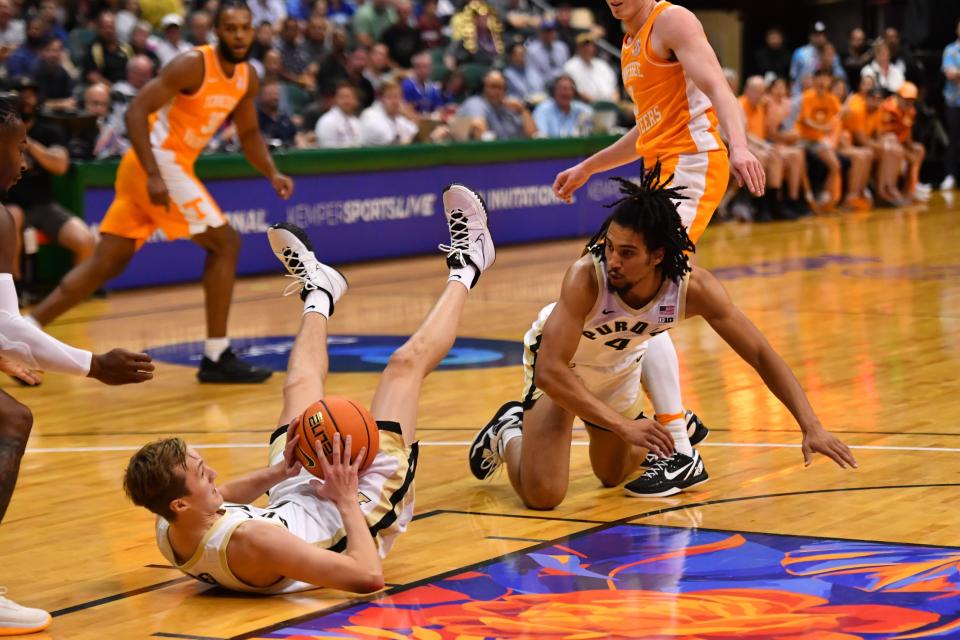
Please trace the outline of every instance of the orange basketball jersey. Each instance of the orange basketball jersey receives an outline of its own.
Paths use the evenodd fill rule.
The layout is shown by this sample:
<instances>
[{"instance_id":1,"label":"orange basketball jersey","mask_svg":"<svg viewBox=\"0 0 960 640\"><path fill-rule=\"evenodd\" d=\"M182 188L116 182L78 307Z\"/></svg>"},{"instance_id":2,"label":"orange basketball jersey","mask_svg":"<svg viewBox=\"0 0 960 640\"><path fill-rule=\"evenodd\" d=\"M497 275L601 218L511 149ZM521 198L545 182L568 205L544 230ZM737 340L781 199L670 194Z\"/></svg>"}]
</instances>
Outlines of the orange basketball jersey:
<instances>
[{"instance_id":1,"label":"orange basketball jersey","mask_svg":"<svg viewBox=\"0 0 960 640\"><path fill-rule=\"evenodd\" d=\"M249 80L249 65L245 63L237 64L232 77L227 77L221 68L215 48L210 45L203 45L195 49L202 53L204 61L204 77L200 89L192 95L180 94L150 117L151 130L150 137L152 148L172 151L179 161L192 164L248 90Z\"/></svg>"},{"instance_id":2,"label":"orange basketball jersey","mask_svg":"<svg viewBox=\"0 0 960 640\"><path fill-rule=\"evenodd\" d=\"M657 17L672 6L670 2L661 0L638 33L625 35L622 47L621 63L623 83L634 104L636 121L639 133L636 150L648 161L677 155L725 149L717 130L718 122L714 108L705 94L687 77L681 64L676 61L665 60L655 55L649 45L650 34Z\"/></svg>"}]
</instances>

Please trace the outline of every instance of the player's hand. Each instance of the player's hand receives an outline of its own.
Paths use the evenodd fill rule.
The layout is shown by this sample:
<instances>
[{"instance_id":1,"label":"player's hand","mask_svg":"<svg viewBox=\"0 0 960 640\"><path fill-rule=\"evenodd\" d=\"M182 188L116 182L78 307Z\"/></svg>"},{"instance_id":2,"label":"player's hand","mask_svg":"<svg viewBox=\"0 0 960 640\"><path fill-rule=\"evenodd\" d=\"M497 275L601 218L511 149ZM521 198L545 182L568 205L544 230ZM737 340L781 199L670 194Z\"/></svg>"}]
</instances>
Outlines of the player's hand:
<instances>
[{"instance_id":1,"label":"player's hand","mask_svg":"<svg viewBox=\"0 0 960 640\"><path fill-rule=\"evenodd\" d=\"M288 437L287 442L284 449L283 460L277 463L276 467L281 480L293 477L299 474L303 466L296 457L294 452L300 438L299 430L292 438ZM288 428L288 436L290 432Z\"/></svg>"},{"instance_id":2,"label":"player's hand","mask_svg":"<svg viewBox=\"0 0 960 640\"><path fill-rule=\"evenodd\" d=\"M592 175L582 167L582 163L565 170L557 175L553 184L553 190L555 195L560 199L568 204L572 202L572 197L576 190L584 184Z\"/></svg>"},{"instance_id":3,"label":"player's hand","mask_svg":"<svg viewBox=\"0 0 960 640\"><path fill-rule=\"evenodd\" d=\"M154 365L150 356L144 353L136 353L121 349L115 349L103 354L94 354L92 359L88 376L109 385L119 385L144 382L153 378Z\"/></svg>"},{"instance_id":4,"label":"player's hand","mask_svg":"<svg viewBox=\"0 0 960 640\"><path fill-rule=\"evenodd\" d=\"M804 466L809 466L812 461L813 453L819 453L828 457L842 468L857 468L857 463L849 447L836 437L823 428L807 429L803 437L802 448L804 459Z\"/></svg>"},{"instance_id":5,"label":"player's hand","mask_svg":"<svg viewBox=\"0 0 960 640\"><path fill-rule=\"evenodd\" d=\"M152 204L163 207L168 209L170 201L169 194L167 187L163 179L160 175L148 176L147 183L147 189L149 198Z\"/></svg>"},{"instance_id":6,"label":"player's hand","mask_svg":"<svg viewBox=\"0 0 960 640\"><path fill-rule=\"evenodd\" d=\"M764 195L766 177L762 165L752 153L745 147L733 147L730 153L730 160L731 170L741 187L746 185L751 194L757 197Z\"/></svg>"},{"instance_id":7,"label":"player's hand","mask_svg":"<svg viewBox=\"0 0 960 640\"><path fill-rule=\"evenodd\" d=\"M293 181L287 176L278 172L271 179L271 183L277 194L281 199L286 200L292 196L293 190Z\"/></svg>"},{"instance_id":8,"label":"player's hand","mask_svg":"<svg viewBox=\"0 0 960 640\"><path fill-rule=\"evenodd\" d=\"M316 481L311 482L318 497L329 499L338 507L357 503L358 495L358 479L360 463L363 459L366 451L365 447L360 449L352 462L349 453L352 448L352 435L346 435L345 443L341 445L340 433L336 433L334 437L332 454L329 460L323 455L319 455L319 462L323 475L323 483ZM319 440L316 444L316 451L324 451Z\"/></svg>"},{"instance_id":9,"label":"player's hand","mask_svg":"<svg viewBox=\"0 0 960 640\"><path fill-rule=\"evenodd\" d=\"M33 386L38 384L42 381L37 373L19 361L0 356L0 371L15 378L28 386Z\"/></svg>"},{"instance_id":10,"label":"player's hand","mask_svg":"<svg viewBox=\"0 0 960 640\"><path fill-rule=\"evenodd\" d=\"M631 421L617 434L630 444L645 448L663 458L670 457L675 451L673 439L668 430L656 421L648 418L644 418Z\"/></svg>"}]
</instances>

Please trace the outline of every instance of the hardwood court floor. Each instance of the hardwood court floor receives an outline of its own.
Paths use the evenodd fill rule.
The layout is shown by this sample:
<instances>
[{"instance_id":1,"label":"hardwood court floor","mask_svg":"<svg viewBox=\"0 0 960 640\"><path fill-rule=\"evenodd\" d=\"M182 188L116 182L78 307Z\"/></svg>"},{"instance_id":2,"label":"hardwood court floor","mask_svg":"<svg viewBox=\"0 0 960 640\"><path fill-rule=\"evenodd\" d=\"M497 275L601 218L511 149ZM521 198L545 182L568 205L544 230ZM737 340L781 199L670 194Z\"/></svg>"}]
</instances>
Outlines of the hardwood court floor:
<instances>
[{"instance_id":1,"label":"hardwood court floor","mask_svg":"<svg viewBox=\"0 0 960 640\"><path fill-rule=\"evenodd\" d=\"M442 372L428 379L422 399L419 435L423 444L417 483L417 519L384 564L388 584L402 585L606 522L620 521L943 545L956 544L960 495L960 402L960 261L957 257L956 211L937 196L929 209L848 214L767 225L715 225L706 232L697 258L699 265L717 270L734 298L793 367L825 424L856 448L860 470L844 471L823 459L804 470L795 423L755 375L701 320L692 320L671 332L680 354L685 403L701 415L714 432L702 449L712 480L699 490L669 499L641 501L601 488L590 472L584 446L574 446L570 493L560 508L548 513L524 510L502 476L486 485L473 481L466 468L466 443L502 401L519 395L522 379L519 367ZM226 638L342 602L345 595L325 590L285 597L257 598L212 591L170 569L154 546L151 515L126 503L119 484L130 451L152 438L174 433L203 446L206 461L225 478L262 464L278 410L283 374L258 387L199 386L191 368L160 364L155 382L137 387L116 388L51 375L38 390L1 385L33 409L36 423L15 496L0 531L0 581L17 601L57 612L52 628L37 638ZM193 285L118 294L80 306L49 329L60 338L98 350L119 346L145 348L203 338L202 290ZM502 249L496 265L471 295L460 335L518 341L541 306L554 299L565 267L580 253L578 240ZM332 334L407 334L414 330L446 279L442 261L435 257L345 267L352 287L331 322ZM280 275L238 282L231 326L235 337L293 334L300 316L300 301L280 298ZM376 377L371 373L331 374L327 392L369 402Z\"/></svg>"}]
</instances>

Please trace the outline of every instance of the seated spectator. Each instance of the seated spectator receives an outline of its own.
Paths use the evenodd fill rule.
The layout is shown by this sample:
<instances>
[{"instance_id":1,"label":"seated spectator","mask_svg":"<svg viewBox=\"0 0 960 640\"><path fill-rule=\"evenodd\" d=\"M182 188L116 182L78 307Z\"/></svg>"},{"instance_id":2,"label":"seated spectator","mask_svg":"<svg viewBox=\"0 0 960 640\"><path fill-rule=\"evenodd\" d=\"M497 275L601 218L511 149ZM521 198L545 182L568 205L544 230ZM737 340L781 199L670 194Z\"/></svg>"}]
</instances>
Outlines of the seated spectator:
<instances>
[{"instance_id":1,"label":"seated spectator","mask_svg":"<svg viewBox=\"0 0 960 640\"><path fill-rule=\"evenodd\" d=\"M831 92L842 106L840 119L835 122L835 129L829 136L830 143L840 157L846 159L850 165L847 181L847 195L842 207L849 209L868 210L874 205L868 193L869 181L874 158L873 149L868 146L854 144L852 136L843 125L843 121L848 94L846 83L838 78L834 78L831 85Z\"/></svg>"},{"instance_id":2,"label":"seated spectator","mask_svg":"<svg viewBox=\"0 0 960 640\"><path fill-rule=\"evenodd\" d=\"M785 47L784 37L781 29L775 27L767 30L765 37L765 43L763 47L754 51L752 58L752 68L754 74L766 78L768 74L775 78L777 77L786 78L789 74L791 62L791 54Z\"/></svg>"},{"instance_id":3,"label":"seated spectator","mask_svg":"<svg viewBox=\"0 0 960 640\"><path fill-rule=\"evenodd\" d=\"M327 40L328 21L322 14L314 13L308 20L303 42L303 47L313 68L314 75L322 59L328 54Z\"/></svg>"},{"instance_id":4,"label":"seated spectator","mask_svg":"<svg viewBox=\"0 0 960 640\"><path fill-rule=\"evenodd\" d=\"M118 38L123 42L129 43L132 30L141 19L141 10L139 0L126 0L123 4L123 8L116 13L116 29Z\"/></svg>"},{"instance_id":5,"label":"seated spectator","mask_svg":"<svg viewBox=\"0 0 960 640\"><path fill-rule=\"evenodd\" d=\"M84 80L89 84L105 83L110 84L121 80L125 77L127 61L134 55L130 46L121 42L117 39L115 25L115 15L111 12L105 11L100 14L97 23L97 37L89 48L82 65Z\"/></svg>"},{"instance_id":6,"label":"seated spectator","mask_svg":"<svg viewBox=\"0 0 960 640\"><path fill-rule=\"evenodd\" d=\"M943 94L946 110L946 121L948 137L948 147L945 159L945 176L940 185L940 190L947 191L955 189L960 178L960 20L956 26L957 38L945 47L942 57L941 70L945 80Z\"/></svg>"},{"instance_id":7,"label":"seated spectator","mask_svg":"<svg viewBox=\"0 0 960 640\"><path fill-rule=\"evenodd\" d=\"M510 47L508 53L508 63L503 70L507 85L507 95L517 98L526 102L536 102L543 98L543 82L539 74L526 63L525 46L520 42L515 42Z\"/></svg>"},{"instance_id":8,"label":"seated spectator","mask_svg":"<svg viewBox=\"0 0 960 640\"><path fill-rule=\"evenodd\" d=\"M23 78L18 85L21 116L27 129L27 145L24 155L26 167L19 182L9 191L5 201L17 219L40 231L52 242L64 247L73 253L75 264L92 255L96 243L93 234L84 222L54 201L53 176L63 175L68 171L70 162L63 133L57 127L38 118L38 97L36 88L29 79Z\"/></svg>"},{"instance_id":9,"label":"seated spectator","mask_svg":"<svg viewBox=\"0 0 960 640\"><path fill-rule=\"evenodd\" d=\"M827 169L827 178L823 189L816 202L825 210L836 204L841 187L841 163L827 136L833 132L842 107L829 89L832 79L830 69L818 69L814 77L814 87L803 92L800 113L798 120L798 130L801 137L806 143L808 152L814 155Z\"/></svg>"},{"instance_id":10,"label":"seated spectator","mask_svg":"<svg viewBox=\"0 0 960 640\"><path fill-rule=\"evenodd\" d=\"M84 93L84 112L97 117L97 132L93 138L93 146L88 150L84 150L83 155L78 155L73 141L71 141L71 150L74 156L85 159L114 157L123 155L130 146L129 141L124 137L125 129L122 117L114 121L111 100L110 90L105 84L96 84L88 87Z\"/></svg>"},{"instance_id":11,"label":"seated spectator","mask_svg":"<svg viewBox=\"0 0 960 640\"><path fill-rule=\"evenodd\" d=\"M353 15L351 24L354 36L358 44L368 47L379 41L384 31L397 21L397 13L388 0L367 0Z\"/></svg>"},{"instance_id":12,"label":"seated spectator","mask_svg":"<svg viewBox=\"0 0 960 640\"><path fill-rule=\"evenodd\" d=\"M429 53L423 52L412 57L413 70L411 75L403 80L401 84L404 100L413 107L416 112L427 115L433 114L446 103L439 83L431 80L433 67L432 60Z\"/></svg>"},{"instance_id":13,"label":"seated spectator","mask_svg":"<svg viewBox=\"0 0 960 640\"><path fill-rule=\"evenodd\" d=\"M136 55L128 62L125 79L114 84L111 88L111 94L117 106L121 106L125 111L125 105L129 103L138 92L153 78L156 68L149 57L142 55Z\"/></svg>"},{"instance_id":14,"label":"seated spectator","mask_svg":"<svg viewBox=\"0 0 960 640\"><path fill-rule=\"evenodd\" d=\"M283 64L281 55L277 49L270 49L265 53L262 66L263 72L261 78L262 83L273 82L283 82Z\"/></svg>"},{"instance_id":15,"label":"seated spectator","mask_svg":"<svg viewBox=\"0 0 960 640\"><path fill-rule=\"evenodd\" d=\"M366 67L363 71L363 76L367 79L374 90L375 95L379 93L381 86L386 79L392 76L393 72L388 47L382 43L375 43L369 50ZM368 104L363 108L368 108Z\"/></svg>"},{"instance_id":16,"label":"seated spectator","mask_svg":"<svg viewBox=\"0 0 960 640\"><path fill-rule=\"evenodd\" d=\"M361 135L361 145L368 146L405 145L411 143L419 131L418 124L402 115L402 96L400 86L393 80L386 80L381 87L380 99L375 101L373 105L363 111L360 117Z\"/></svg>"},{"instance_id":17,"label":"seated spectator","mask_svg":"<svg viewBox=\"0 0 960 640\"><path fill-rule=\"evenodd\" d=\"M557 38L557 23L551 20L544 20L540 27L539 38L527 43L526 57L527 63L541 78L541 85L538 91L543 91L546 83L564 72L564 66L570 58L570 50L564 42Z\"/></svg>"},{"instance_id":18,"label":"seated spectator","mask_svg":"<svg viewBox=\"0 0 960 640\"><path fill-rule=\"evenodd\" d=\"M554 138L561 137L577 137L591 134L593 109L585 103L575 99L577 92L576 86L572 78L566 75L560 75L552 82L552 97L545 100L536 106L532 114L538 133L546 137Z\"/></svg>"},{"instance_id":19,"label":"seated spectator","mask_svg":"<svg viewBox=\"0 0 960 640\"><path fill-rule=\"evenodd\" d=\"M307 51L303 44L300 34L300 24L296 18L286 17L282 22L277 50L280 54L282 62L280 73L281 77L286 81L311 90L315 88L316 78L309 75L308 70L311 62Z\"/></svg>"},{"instance_id":20,"label":"seated spectator","mask_svg":"<svg viewBox=\"0 0 960 640\"><path fill-rule=\"evenodd\" d=\"M863 68L870 63L873 56L873 52L867 40L865 32L862 28L857 27L851 30L849 37L847 52L842 62L848 80L852 83L858 82Z\"/></svg>"},{"instance_id":21,"label":"seated spectator","mask_svg":"<svg viewBox=\"0 0 960 640\"><path fill-rule=\"evenodd\" d=\"M530 138L538 131L530 113L521 101L512 97L506 97L506 82L500 71L489 71L484 78L482 94L468 98L456 113L457 117L473 118L483 122L487 132L497 139Z\"/></svg>"},{"instance_id":22,"label":"seated spectator","mask_svg":"<svg viewBox=\"0 0 960 640\"><path fill-rule=\"evenodd\" d=\"M11 0L0 0L0 63L6 60L12 52L22 45L26 38L25 27L23 20L15 18L14 9Z\"/></svg>"},{"instance_id":23,"label":"seated spectator","mask_svg":"<svg viewBox=\"0 0 960 640\"><path fill-rule=\"evenodd\" d=\"M134 26L130 33L129 45L132 53L131 58L139 55L149 58L153 65L154 70L160 69L160 60L154 49L154 39L152 33L152 29L149 23L145 21L141 21Z\"/></svg>"},{"instance_id":24,"label":"seated spectator","mask_svg":"<svg viewBox=\"0 0 960 640\"><path fill-rule=\"evenodd\" d=\"M442 88L442 97L445 105L461 105L467 98L467 87L465 77L462 71L458 69L454 69L444 81Z\"/></svg>"},{"instance_id":25,"label":"seated spectator","mask_svg":"<svg viewBox=\"0 0 960 640\"><path fill-rule=\"evenodd\" d=\"M326 17L335 25L345 28L349 26L356 11L356 8L350 0L328 0Z\"/></svg>"},{"instance_id":26,"label":"seated spectator","mask_svg":"<svg viewBox=\"0 0 960 640\"><path fill-rule=\"evenodd\" d=\"M357 90L361 108L366 108L372 104L375 97L375 89L365 74L369 61L369 51L364 47L358 47L350 52L334 50L320 66L317 76L318 89L321 96L328 99L333 97L340 82L346 80Z\"/></svg>"},{"instance_id":27,"label":"seated spectator","mask_svg":"<svg viewBox=\"0 0 960 640\"><path fill-rule=\"evenodd\" d=\"M344 148L361 146L361 127L360 122L356 115L359 104L356 88L348 82L342 80L337 86L334 98L334 106L317 121L315 132L318 146L322 148Z\"/></svg>"},{"instance_id":28,"label":"seated spectator","mask_svg":"<svg viewBox=\"0 0 960 640\"><path fill-rule=\"evenodd\" d=\"M534 11L534 7L526 0L506 0L497 7L499 15L504 17L505 36L507 40L514 40L525 41L534 35L542 20L541 16Z\"/></svg>"},{"instance_id":29,"label":"seated spectator","mask_svg":"<svg viewBox=\"0 0 960 640\"><path fill-rule=\"evenodd\" d=\"M38 17L45 23L45 30L47 34L61 41L62 45L66 45L68 40L68 33L64 26L64 13L60 6L56 0L40 0L37 13Z\"/></svg>"},{"instance_id":30,"label":"seated spectator","mask_svg":"<svg viewBox=\"0 0 960 640\"><path fill-rule=\"evenodd\" d=\"M437 14L438 6L438 0L424 0L421 6L421 13L416 23L416 27L420 34L421 41L424 49L433 49L445 46L445 38L443 34L444 23Z\"/></svg>"},{"instance_id":31,"label":"seated spectator","mask_svg":"<svg viewBox=\"0 0 960 640\"><path fill-rule=\"evenodd\" d=\"M27 22L25 41L7 57L5 64L8 78L15 78L29 76L39 60L40 52L49 40L51 36L47 33L45 24L39 17L34 17Z\"/></svg>"},{"instance_id":32,"label":"seated spectator","mask_svg":"<svg viewBox=\"0 0 960 640\"><path fill-rule=\"evenodd\" d=\"M577 40L577 55L566 62L563 69L575 82L579 93L582 99L589 103L600 101L618 102L620 97L619 90L619 81L616 74L612 68L606 61L596 57L597 48L594 36L588 32L579 36Z\"/></svg>"},{"instance_id":33,"label":"seated spectator","mask_svg":"<svg viewBox=\"0 0 960 640\"><path fill-rule=\"evenodd\" d=\"M807 170L806 155L803 148L797 144L800 139L792 124L788 124L792 107L789 88L784 78L778 78L771 83L766 95L765 112L764 139L772 144L784 162L786 187L786 192L782 193L783 199L783 207L788 216L799 217L810 215L811 211L807 203L806 194L804 185L807 179Z\"/></svg>"},{"instance_id":34,"label":"seated spectator","mask_svg":"<svg viewBox=\"0 0 960 640\"><path fill-rule=\"evenodd\" d=\"M566 45L569 51L574 51L576 48L576 37L588 31L571 25L573 11L570 4L565 3L559 5L556 12L555 19L557 27L557 38ZM603 32L602 28L596 31Z\"/></svg>"},{"instance_id":35,"label":"seated spectator","mask_svg":"<svg viewBox=\"0 0 960 640\"><path fill-rule=\"evenodd\" d=\"M203 10L199 10L190 14L189 19L187 40L194 46L199 46L216 43L216 38L212 29L212 22L210 14Z\"/></svg>"},{"instance_id":36,"label":"seated spectator","mask_svg":"<svg viewBox=\"0 0 960 640\"><path fill-rule=\"evenodd\" d=\"M826 27L823 22L818 21L814 24L809 37L809 43L797 49L792 56L790 70L790 79L793 85L793 91L796 96L804 91L804 84L814 76L815 72L823 66L821 58L823 53L829 42L826 35ZM834 51L832 58L827 61L827 70L835 77L845 77L839 58Z\"/></svg>"},{"instance_id":37,"label":"seated spectator","mask_svg":"<svg viewBox=\"0 0 960 640\"><path fill-rule=\"evenodd\" d=\"M288 114L282 112L280 108L281 102L281 85L276 82L270 82L262 86L258 102L258 120L261 133L268 145L272 146L291 147L295 144L297 129Z\"/></svg>"},{"instance_id":38,"label":"seated spectator","mask_svg":"<svg viewBox=\"0 0 960 640\"><path fill-rule=\"evenodd\" d=\"M155 46L155 51L160 61L161 68L167 64L177 56L193 49L192 45L182 38L182 32L183 18L178 14L172 13L165 16L161 22L161 32L162 36Z\"/></svg>"},{"instance_id":39,"label":"seated spectator","mask_svg":"<svg viewBox=\"0 0 960 640\"><path fill-rule=\"evenodd\" d=\"M882 139L879 134L882 114L880 109L883 99L883 90L877 87L870 76L863 76L858 91L851 94L848 98L843 110L843 126L853 145L872 150L876 159L876 171L875 175L876 195L881 202L894 206L900 206L905 203L898 187L899 174L904 158L903 148L896 139Z\"/></svg>"},{"instance_id":40,"label":"seated spectator","mask_svg":"<svg viewBox=\"0 0 960 640\"><path fill-rule=\"evenodd\" d=\"M874 80L875 84L888 93L896 93L906 80L904 62L892 60L889 46L882 40L878 40L873 47L873 55L874 59L861 70L861 77L870 77Z\"/></svg>"},{"instance_id":41,"label":"seated spectator","mask_svg":"<svg viewBox=\"0 0 960 640\"><path fill-rule=\"evenodd\" d=\"M254 41L251 48L250 57L251 61L258 61L263 62L267 52L274 48L274 28L272 24L267 21L256 26ZM262 72L258 68L258 75Z\"/></svg>"},{"instance_id":42,"label":"seated spectator","mask_svg":"<svg viewBox=\"0 0 960 640\"><path fill-rule=\"evenodd\" d=\"M390 59L398 66L404 69L410 69L413 55L425 48L419 31L414 24L412 0L397 0L395 4L397 15L397 21L383 32L380 39L387 47Z\"/></svg>"},{"instance_id":43,"label":"seated spectator","mask_svg":"<svg viewBox=\"0 0 960 640\"><path fill-rule=\"evenodd\" d=\"M899 30L892 26L885 29L883 35L883 39L889 48L892 63L901 65L905 72L905 79L915 83L925 81L923 64L908 49L903 43L901 37Z\"/></svg>"},{"instance_id":44,"label":"seated spectator","mask_svg":"<svg viewBox=\"0 0 960 640\"><path fill-rule=\"evenodd\" d=\"M766 178L766 189L760 199L757 212L753 219L758 222L789 219L794 217L789 210L785 208L780 198L785 174L785 164L783 156L779 153L774 145L766 140L767 104L766 89L763 77L757 75L746 78L743 93L738 99L745 121L748 147L763 166Z\"/></svg>"},{"instance_id":45,"label":"seated spectator","mask_svg":"<svg viewBox=\"0 0 960 640\"><path fill-rule=\"evenodd\" d=\"M891 140L895 139L903 147L907 168L903 192L907 199L918 201L926 200L929 195L922 189L918 189L920 171L925 155L925 149L923 145L913 140L913 127L916 117L915 103L918 96L918 88L911 82L907 81L902 84L897 94L891 96L884 101L881 108L880 135Z\"/></svg>"},{"instance_id":46,"label":"seated spectator","mask_svg":"<svg viewBox=\"0 0 960 640\"><path fill-rule=\"evenodd\" d=\"M451 39L449 52L459 64L470 63L491 66L499 62L504 50L502 35L502 25L494 9L484 0L470 0L466 6L451 19Z\"/></svg>"},{"instance_id":47,"label":"seated spectator","mask_svg":"<svg viewBox=\"0 0 960 640\"><path fill-rule=\"evenodd\" d=\"M38 88L40 99L45 108L52 110L73 110L76 106L76 102L73 97L74 81L62 64L63 56L63 45L59 39L50 38L41 50L39 59L31 75Z\"/></svg>"},{"instance_id":48,"label":"seated spectator","mask_svg":"<svg viewBox=\"0 0 960 640\"><path fill-rule=\"evenodd\" d=\"M252 15L252 25L258 25L268 23L278 30L282 22L287 16L287 10L284 0L249 0L248 5Z\"/></svg>"}]
</instances>

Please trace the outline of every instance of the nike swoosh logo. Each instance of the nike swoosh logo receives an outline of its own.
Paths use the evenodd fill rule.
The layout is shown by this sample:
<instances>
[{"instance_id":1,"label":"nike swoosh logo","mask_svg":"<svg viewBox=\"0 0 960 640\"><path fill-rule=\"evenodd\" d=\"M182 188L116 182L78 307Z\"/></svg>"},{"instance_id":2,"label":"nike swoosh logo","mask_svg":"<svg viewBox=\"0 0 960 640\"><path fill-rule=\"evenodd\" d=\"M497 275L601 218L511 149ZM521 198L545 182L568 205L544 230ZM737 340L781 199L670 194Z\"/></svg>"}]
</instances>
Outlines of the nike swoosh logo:
<instances>
[{"instance_id":1,"label":"nike swoosh logo","mask_svg":"<svg viewBox=\"0 0 960 640\"><path fill-rule=\"evenodd\" d=\"M602 310L602 312L603 315L607 315L615 313L615 310L607 310L606 309Z\"/></svg>"},{"instance_id":2,"label":"nike swoosh logo","mask_svg":"<svg viewBox=\"0 0 960 640\"><path fill-rule=\"evenodd\" d=\"M462 277L458 274L451 274L451 278L455 278L459 280L462 280Z\"/></svg>"},{"instance_id":3,"label":"nike swoosh logo","mask_svg":"<svg viewBox=\"0 0 960 640\"><path fill-rule=\"evenodd\" d=\"M483 262L485 262L485 254L483 242L485 238L485 234L481 233L477 238L476 242L479 244L481 255Z\"/></svg>"},{"instance_id":4,"label":"nike swoosh logo","mask_svg":"<svg viewBox=\"0 0 960 640\"><path fill-rule=\"evenodd\" d=\"M690 468L693 463L692 462L672 473L668 470L664 470L664 474L667 479L672 481L682 474L686 472Z\"/></svg>"},{"instance_id":5,"label":"nike swoosh logo","mask_svg":"<svg viewBox=\"0 0 960 640\"><path fill-rule=\"evenodd\" d=\"M316 308L315 305L311 305L307 307L306 307L305 311L308 311Z\"/></svg>"}]
</instances>

